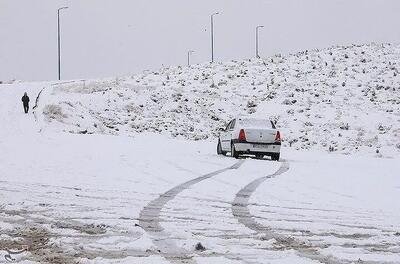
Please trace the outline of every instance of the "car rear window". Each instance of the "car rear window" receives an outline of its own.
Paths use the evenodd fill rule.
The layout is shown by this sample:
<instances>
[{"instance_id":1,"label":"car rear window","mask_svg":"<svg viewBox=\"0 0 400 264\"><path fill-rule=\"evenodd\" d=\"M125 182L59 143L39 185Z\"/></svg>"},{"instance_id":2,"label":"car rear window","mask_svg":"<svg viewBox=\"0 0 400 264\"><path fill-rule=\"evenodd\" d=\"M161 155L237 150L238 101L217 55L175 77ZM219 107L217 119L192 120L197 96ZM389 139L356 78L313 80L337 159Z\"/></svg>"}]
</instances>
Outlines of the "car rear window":
<instances>
[{"instance_id":1,"label":"car rear window","mask_svg":"<svg viewBox=\"0 0 400 264\"><path fill-rule=\"evenodd\" d=\"M260 128L270 128L275 129L274 125L273 124L270 120L264 119L241 119L240 122L243 126L247 127Z\"/></svg>"}]
</instances>

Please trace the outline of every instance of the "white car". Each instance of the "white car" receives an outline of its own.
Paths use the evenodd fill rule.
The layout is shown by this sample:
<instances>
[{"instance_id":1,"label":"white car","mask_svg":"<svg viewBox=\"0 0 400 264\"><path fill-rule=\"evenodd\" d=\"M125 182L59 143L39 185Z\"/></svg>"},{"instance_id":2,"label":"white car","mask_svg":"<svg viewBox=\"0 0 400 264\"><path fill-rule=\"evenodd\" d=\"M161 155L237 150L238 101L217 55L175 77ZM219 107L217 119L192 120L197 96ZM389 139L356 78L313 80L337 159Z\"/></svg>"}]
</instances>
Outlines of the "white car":
<instances>
[{"instance_id":1,"label":"white car","mask_svg":"<svg viewBox=\"0 0 400 264\"><path fill-rule=\"evenodd\" d=\"M266 156L270 156L272 160L280 160L281 138L280 131L277 130L274 123L267 119L257 119L244 117L240 117L230 121L225 129L221 129L222 131L218 140L217 151L218 155L226 155L229 151L232 157L238 158L242 154L252 154L259 158Z\"/></svg>"}]
</instances>

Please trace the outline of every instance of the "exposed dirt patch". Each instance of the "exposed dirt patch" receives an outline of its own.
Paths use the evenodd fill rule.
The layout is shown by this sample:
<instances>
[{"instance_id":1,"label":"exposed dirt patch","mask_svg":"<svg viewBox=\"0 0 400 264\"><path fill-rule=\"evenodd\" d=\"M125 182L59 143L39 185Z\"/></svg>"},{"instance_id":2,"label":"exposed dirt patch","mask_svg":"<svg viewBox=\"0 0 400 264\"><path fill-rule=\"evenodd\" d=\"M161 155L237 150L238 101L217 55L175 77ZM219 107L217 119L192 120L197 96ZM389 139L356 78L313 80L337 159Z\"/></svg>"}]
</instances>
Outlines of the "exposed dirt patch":
<instances>
[{"instance_id":1,"label":"exposed dirt patch","mask_svg":"<svg viewBox=\"0 0 400 264\"><path fill-rule=\"evenodd\" d=\"M75 263L74 258L64 253L62 249L56 246L52 243L50 241L53 235L45 228L40 226L33 225L31 226L18 227L5 233L8 237L0 240L0 249L9 253L4 257L9 260L12 260L16 255L24 253L31 253L28 257L29 260L36 261L40 263L65 264Z\"/></svg>"},{"instance_id":2,"label":"exposed dirt patch","mask_svg":"<svg viewBox=\"0 0 400 264\"><path fill-rule=\"evenodd\" d=\"M91 224L85 224L73 221L69 222L58 222L53 225L54 227L64 229L70 229L74 230L91 235L95 235L104 234L107 232L106 228L108 227L104 224L97 224L99 225Z\"/></svg>"}]
</instances>

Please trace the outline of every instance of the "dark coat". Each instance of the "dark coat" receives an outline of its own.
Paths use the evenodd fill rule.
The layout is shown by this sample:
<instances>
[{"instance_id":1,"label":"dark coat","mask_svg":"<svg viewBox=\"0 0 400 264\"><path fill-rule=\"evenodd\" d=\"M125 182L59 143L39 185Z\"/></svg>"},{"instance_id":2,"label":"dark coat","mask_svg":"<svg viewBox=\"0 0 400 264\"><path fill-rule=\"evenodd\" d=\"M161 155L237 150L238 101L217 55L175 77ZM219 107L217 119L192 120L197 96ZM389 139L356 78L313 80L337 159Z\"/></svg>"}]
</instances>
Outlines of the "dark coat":
<instances>
[{"instance_id":1,"label":"dark coat","mask_svg":"<svg viewBox=\"0 0 400 264\"><path fill-rule=\"evenodd\" d=\"M22 97L22 101L24 105L28 105L30 100L28 96L26 95L25 95Z\"/></svg>"}]
</instances>

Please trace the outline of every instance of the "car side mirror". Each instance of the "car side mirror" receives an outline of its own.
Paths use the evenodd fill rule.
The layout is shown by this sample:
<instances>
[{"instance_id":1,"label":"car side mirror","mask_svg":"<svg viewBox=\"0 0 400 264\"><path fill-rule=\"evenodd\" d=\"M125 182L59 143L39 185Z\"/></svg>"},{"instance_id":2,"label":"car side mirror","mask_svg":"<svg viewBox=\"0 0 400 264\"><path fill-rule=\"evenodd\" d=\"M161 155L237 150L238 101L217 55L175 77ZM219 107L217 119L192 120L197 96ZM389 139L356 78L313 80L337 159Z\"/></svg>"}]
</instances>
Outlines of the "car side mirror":
<instances>
[{"instance_id":1,"label":"car side mirror","mask_svg":"<svg viewBox=\"0 0 400 264\"><path fill-rule=\"evenodd\" d=\"M219 130L217 131L224 132L225 130L225 128L221 127L217 129Z\"/></svg>"}]
</instances>

